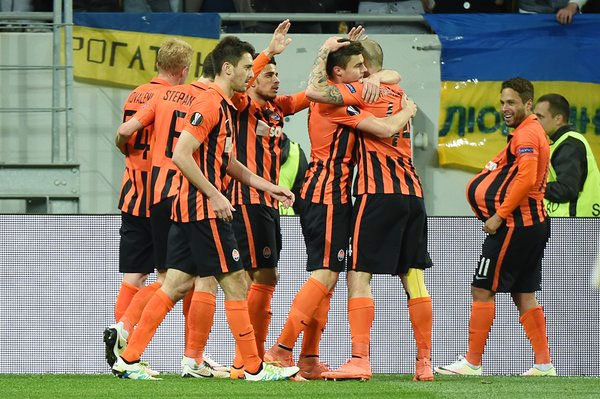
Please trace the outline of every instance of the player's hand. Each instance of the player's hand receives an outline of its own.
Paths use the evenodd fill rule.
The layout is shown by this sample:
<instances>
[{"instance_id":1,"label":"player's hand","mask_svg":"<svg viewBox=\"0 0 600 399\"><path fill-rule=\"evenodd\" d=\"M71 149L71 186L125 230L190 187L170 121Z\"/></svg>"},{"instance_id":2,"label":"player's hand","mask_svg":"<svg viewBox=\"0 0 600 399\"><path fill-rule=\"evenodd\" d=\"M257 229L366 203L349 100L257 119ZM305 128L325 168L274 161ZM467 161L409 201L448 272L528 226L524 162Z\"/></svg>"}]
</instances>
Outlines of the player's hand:
<instances>
[{"instance_id":1,"label":"player's hand","mask_svg":"<svg viewBox=\"0 0 600 399\"><path fill-rule=\"evenodd\" d=\"M269 194L274 198L279 201L284 208L288 208L292 206L295 200L295 196L289 189L276 185L272 185L271 189L269 190Z\"/></svg>"},{"instance_id":2,"label":"player's hand","mask_svg":"<svg viewBox=\"0 0 600 399\"><path fill-rule=\"evenodd\" d=\"M365 35L364 37L361 36L365 33L365 29L360 25L359 26L351 28L347 35L347 38L352 41L366 40L369 37Z\"/></svg>"},{"instance_id":3,"label":"player's hand","mask_svg":"<svg viewBox=\"0 0 600 399\"><path fill-rule=\"evenodd\" d=\"M216 192L214 195L209 197L209 201L212 208L215 212L217 217L218 218L226 222L230 222L233 218L233 212L235 212L235 208L231 204L229 200L222 194L220 192Z\"/></svg>"},{"instance_id":4,"label":"player's hand","mask_svg":"<svg viewBox=\"0 0 600 399\"><path fill-rule=\"evenodd\" d=\"M363 83L362 98L368 103L372 103L376 102L379 98L380 92L380 78L376 75L371 75L368 77L363 79L362 82Z\"/></svg>"},{"instance_id":5,"label":"player's hand","mask_svg":"<svg viewBox=\"0 0 600 399\"><path fill-rule=\"evenodd\" d=\"M415 117L418 108L417 107L416 103L411 99L404 93L401 102L402 110L405 110L410 113L411 117Z\"/></svg>"},{"instance_id":6,"label":"player's hand","mask_svg":"<svg viewBox=\"0 0 600 399\"><path fill-rule=\"evenodd\" d=\"M503 220L498 214L494 214L493 216L488 219L485 223L483 227L483 231L488 234L492 235L495 234L498 229L502 225L503 221Z\"/></svg>"},{"instance_id":7,"label":"player's hand","mask_svg":"<svg viewBox=\"0 0 600 399\"><path fill-rule=\"evenodd\" d=\"M287 19L279 24L275 30L273 36L269 45L266 50L267 55L271 57L279 54L283 52L287 46L291 43L292 39L290 38L286 38L286 35L291 25L289 19Z\"/></svg>"},{"instance_id":8,"label":"player's hand","mask_svg":"<svg viewBox=\"0 0 600 399\"><path fill-rule=\"evenodd\" d=\"M556 15L556 18L560 24L571 24L574 16L578 11L578 5L574 3L569 3L567 6L559 10Z\"/></svg>"},{"instance_id":9,"label":"player's hand","mask_svg":"<svg viewBox=\"0 0 600 399\"><path fill-rule=\"evenodd\" d=\"M330 53L331 52L334 52L341 48L348 45L352 42L348 41L343 41L341 42L339 41L343 39L340 37L334 36L329 38L328 38L322 46L322 48L328 49Z\"/></svg>"}]
</instances>

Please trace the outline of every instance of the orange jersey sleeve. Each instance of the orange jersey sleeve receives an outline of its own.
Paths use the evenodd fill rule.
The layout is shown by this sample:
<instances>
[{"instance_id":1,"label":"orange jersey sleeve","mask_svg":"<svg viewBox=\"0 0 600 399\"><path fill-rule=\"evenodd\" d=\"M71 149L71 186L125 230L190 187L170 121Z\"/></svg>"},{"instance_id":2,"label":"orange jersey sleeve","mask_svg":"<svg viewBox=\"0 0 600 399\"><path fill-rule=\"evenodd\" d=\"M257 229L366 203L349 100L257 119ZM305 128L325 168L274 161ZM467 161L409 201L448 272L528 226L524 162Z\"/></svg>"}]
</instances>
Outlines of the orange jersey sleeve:
<instances>
[{"instance_id":1,"label":"orange jersey sleeve","mask_svg":"<svg viewBox=\"0 0 600 399\"><path fill-rule=\"evenodd\" d=\"M305 92L301 91L292 95L282 96L277 96L274 101L274 102L283 112L285 116L294 114L308 108L310 102L306 96Z\"/></svg>"},{"instance_id":2,"label":"orange jersey sleeve","mask_svg":"<svg viewBox=\"0 0 600 399\"><path fill-rule=\"evenodd\" d=\"M533 130L526 128L513 137L510 144L511 153L516 155L517 173L509 191L504 201L498 209L496 213L504 219L513 212L518 205L529 196L531 189L536 185L537 177L538 163L540 152L539 144L536 136Z\"/></svg>"},{"instance_id":3,"label":"orange jersey sleeve","mask_svg":"<svg viewBox=\"0 0 600 399\"><path fill-rule=\"evenodd\" d=\"M188 114L189 116L184 126L184 130L192 134L200 143L204 142L206 138L214 127L218 125L220 112L220 104L213 103L213 97L209 92L205 92L196 98L190 109Z\"/></svg>"}]
</instances>

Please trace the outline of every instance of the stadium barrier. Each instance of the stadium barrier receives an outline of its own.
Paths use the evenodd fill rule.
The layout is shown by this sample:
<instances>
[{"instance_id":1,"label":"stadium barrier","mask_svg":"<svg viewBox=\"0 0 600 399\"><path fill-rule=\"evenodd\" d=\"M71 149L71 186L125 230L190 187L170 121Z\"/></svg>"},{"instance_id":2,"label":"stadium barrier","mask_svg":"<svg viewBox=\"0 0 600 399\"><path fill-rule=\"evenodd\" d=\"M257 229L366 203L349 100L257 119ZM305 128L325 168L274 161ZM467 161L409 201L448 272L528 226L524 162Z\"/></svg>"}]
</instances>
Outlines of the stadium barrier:
<instances>
[{"instance_id":1,"label":"stadium barrier","mask_svg":"<svg viewBox=\"0 0 600 399\"><path fill-rule=\"evenodd\" d=\"M103 329L113 321L113 306L120 282L118 270L118 250L120 218L116 216L0 215L0 343L0 373L103 373L109 371L104 359ZM552 220L552 236L544 257L543 288L538 297L545 309L548 325L548 336L553 360L560 375L600 375L599 295L590 288L590 279L600 233L600 220L588 219ZM434 302L434 332L432 358L434 365L445 364L466 351L468 321L470 306L470 283L484 237L480 222L472 218L456 218L435 217L429 219L429 249L435 266L426 273L426 281ZM411 373L414 367L415 349L406 306L406 298L398 277L378 276L373 279L376 313L372 333L371 355L374 373ZM533 359L532 351L518 320L518 314L508 294L498 295L496 317L483 360L485 374L514 374L523 372L531 366ZM281 278L273 300L273 317L267 344L272 345L282 327L293 297L308 276L305 270L306 255L298 218L291 217L282 219L284 249L280 263ZM177 305L159 328L144 357L154 368L163 372L178 372L183 349L183 320L181 305ZM345 279L342 275L332 301L329 321L321 346L321 358L335 368L343 363L350 354L350 339L346 313ZM234 345L227 325L222 304L223 294L219 291L215 321L206 351L220 363L231 364ZM295 355L297 359L300 344L296 345Z\"/></svg>"}]
</instances>

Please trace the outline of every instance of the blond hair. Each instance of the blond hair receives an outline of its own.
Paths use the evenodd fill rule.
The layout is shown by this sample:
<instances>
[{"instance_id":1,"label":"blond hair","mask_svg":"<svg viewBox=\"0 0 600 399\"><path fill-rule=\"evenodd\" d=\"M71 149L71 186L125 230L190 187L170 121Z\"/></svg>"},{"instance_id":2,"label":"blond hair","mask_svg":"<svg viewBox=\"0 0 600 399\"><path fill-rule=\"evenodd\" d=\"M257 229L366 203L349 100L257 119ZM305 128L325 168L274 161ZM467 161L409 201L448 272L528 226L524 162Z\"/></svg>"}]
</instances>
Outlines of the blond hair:
<instances>
[{"instance_id":1,"label":"blond hair","mask_svg":"<svg viewBox=\"0 0 600 399\"><path fill-rule=\"evenodd\" d=\"M191 45L184 41L176 38L171 38L162 43L157 55L157 66L160 71L176 74L185 68L190 66L191 64L193 52Z\"/></svg>"}]
</instances>

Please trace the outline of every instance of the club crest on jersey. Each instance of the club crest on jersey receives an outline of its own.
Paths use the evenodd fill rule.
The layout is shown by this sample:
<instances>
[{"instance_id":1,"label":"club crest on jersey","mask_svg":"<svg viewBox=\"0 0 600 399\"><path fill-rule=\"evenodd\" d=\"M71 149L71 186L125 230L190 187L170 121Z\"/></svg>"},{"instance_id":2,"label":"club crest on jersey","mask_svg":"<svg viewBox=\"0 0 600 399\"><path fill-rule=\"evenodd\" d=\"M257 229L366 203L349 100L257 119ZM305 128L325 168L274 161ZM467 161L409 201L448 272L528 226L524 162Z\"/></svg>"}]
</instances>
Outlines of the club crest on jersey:
<instances>
[{"instance_id":1,"label":"club crest on jersey","mask_svg":"<svg viewBox=\"0 0 600 399\"><path fill-rule=\"evenodd\" d=\"M522 147L517 150L517 154L533 153L534 151L535 150L531 147Z\"/></svg>"},{"instance_id":2,"label":"club crest on jersey","mask_svg":"<svg viewBox=\"0 0 600 399\"><path fill-rule=\"evenodd\" d=\"M343 261L345 256L345 251L342 249L340 249L337 254L337 257L338 261Z\"/></svg>"},{"instance_id":3,"label":"club crest on jersey","mask_svg":"<svg viewBox=\"0 0 600 399\"><path fill-rule=\"evenodd\" d=\"M191 116L190 121L191 125L196 126L198 126L202 123L203 119L203 115L201 113L197 112L196 112Z\"/></svg>"},{"instance_id":4,"label":"club crest on jersey","mask_svg":"<svg viewBox=\"0 0 600 399\"><path fill-rule=\"evenodd\" d=\"M497 169L498 166L497 163L493 162L494 161L490 161L486 164L485 168L489 170L489 171L493 171L493 170Z\"/></svg>"},{"instance_id":5,"label":"club crest on jersey","mask_svg":"<svg viewBox=\"0 0 600 399\"><path fill-rule=\"evenodd\" d=\"M360 114L360 110L356 107L351 105L347 107L347 114L350 116L355 116L359 114Z\"/></svg>"},{"instance_id":6,"label":"club crest on jersey","mask_svg":"<svg viewBox=\"0 0 600 399\"><path fill-rule=\"evenodd\" d=\"M233 249L232 253L232 257L236 262L240 260L240 254L238 250L237 249Z\"/></svg>"},{"instance_id":7,"label":"club crest on jersey","mask_svg":"<svg viewBox=\"0 0 600 399\"><path fill-rule=\"evenodd\" d=\"M355 93L356 91L355 87L351 84L347 83L345 85L351 93Z\"/></svg>"},{"instance_id":8,"label":"club crest on jersey","mask_svg":"<svg viewBox=\"0 0 600 399\"><path fill-rule=\"evenodd\" d=\"M267 259L269 259L271 256L272 252L270 247L269 246L265 246L263 249L262 253L264 258Z\"/></svg>"}]
</instances>

